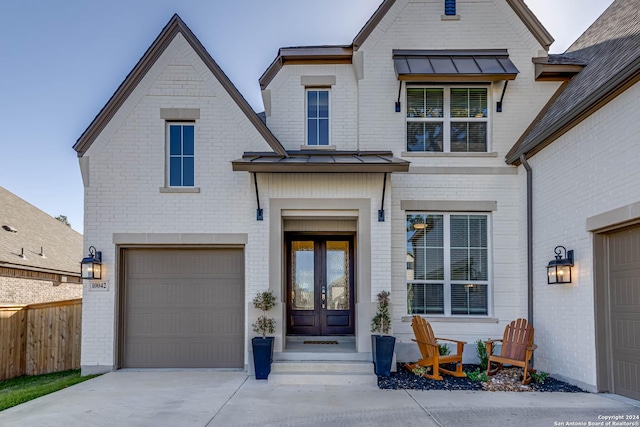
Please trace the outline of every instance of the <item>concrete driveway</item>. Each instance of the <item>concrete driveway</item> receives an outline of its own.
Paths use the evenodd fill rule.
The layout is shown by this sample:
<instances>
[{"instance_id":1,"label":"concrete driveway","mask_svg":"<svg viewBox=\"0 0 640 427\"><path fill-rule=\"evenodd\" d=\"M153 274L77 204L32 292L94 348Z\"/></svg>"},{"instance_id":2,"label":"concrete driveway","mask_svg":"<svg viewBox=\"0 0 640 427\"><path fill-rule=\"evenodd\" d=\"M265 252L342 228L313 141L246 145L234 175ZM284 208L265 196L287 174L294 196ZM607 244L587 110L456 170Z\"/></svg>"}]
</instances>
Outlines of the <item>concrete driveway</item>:
<instances>
[{"instance_id":1,"label":"concrete driveway","mask_svg":"<svg viewBox=\"0 0 640 427\"><path fill-rule=\"evenodd\" d=\"M109 373L66 389L0 412L0 426L224 426L447 426L536 426L601 425L617 425L640 426L640 402L586 393L503 393L497 392L380 390L373 386L296 386L270 385L265 381L257 381L242 372L188 371L121 371ZM617 416L617 421L630 424L605 424Z\"/></svg>"}]
</instances>

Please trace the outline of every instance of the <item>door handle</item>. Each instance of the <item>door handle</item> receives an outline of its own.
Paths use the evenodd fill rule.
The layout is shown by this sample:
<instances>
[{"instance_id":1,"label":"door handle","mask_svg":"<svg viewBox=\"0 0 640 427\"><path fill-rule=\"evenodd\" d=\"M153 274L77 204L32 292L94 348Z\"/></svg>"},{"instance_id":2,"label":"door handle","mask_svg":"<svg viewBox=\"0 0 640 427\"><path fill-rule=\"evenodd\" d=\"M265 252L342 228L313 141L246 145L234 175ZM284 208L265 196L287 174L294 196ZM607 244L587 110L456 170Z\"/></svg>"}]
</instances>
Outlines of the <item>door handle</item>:
<instances>
[{"instance_id":1,"label":"door handle","mask_svg":"<svg viewBox=\"0 0 640 427\"><path fill-rule=\"evenodd\" d=\"M326 303L326 296L325 292L322 292L322 307L324 310Z\"/></svg>"}]
</instances>

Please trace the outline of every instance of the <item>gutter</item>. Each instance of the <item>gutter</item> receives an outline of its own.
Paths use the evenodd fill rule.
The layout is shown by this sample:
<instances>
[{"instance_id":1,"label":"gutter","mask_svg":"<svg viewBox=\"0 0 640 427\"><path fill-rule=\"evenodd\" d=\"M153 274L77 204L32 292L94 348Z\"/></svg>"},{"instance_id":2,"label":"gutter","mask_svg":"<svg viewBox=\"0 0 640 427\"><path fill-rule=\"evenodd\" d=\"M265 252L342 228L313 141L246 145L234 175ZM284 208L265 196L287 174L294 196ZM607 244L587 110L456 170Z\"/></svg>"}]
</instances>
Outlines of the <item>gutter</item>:
<instances>
[{"instance_id":1,"label":"gutter","mask_svg":"<svg viewBox=\"0 0 640 427\"><path fill-rule=\"evenodd\" d=\"M527 291L528 289L527 298L528 304L527 308L528 314L528 320L529 324L533 325L533 223L533 196L532 192L533 188L532 175L532 170L527 161L525 154L520 155L520 161L527 173L527 221Z\"/></svg>"}]
</instances>

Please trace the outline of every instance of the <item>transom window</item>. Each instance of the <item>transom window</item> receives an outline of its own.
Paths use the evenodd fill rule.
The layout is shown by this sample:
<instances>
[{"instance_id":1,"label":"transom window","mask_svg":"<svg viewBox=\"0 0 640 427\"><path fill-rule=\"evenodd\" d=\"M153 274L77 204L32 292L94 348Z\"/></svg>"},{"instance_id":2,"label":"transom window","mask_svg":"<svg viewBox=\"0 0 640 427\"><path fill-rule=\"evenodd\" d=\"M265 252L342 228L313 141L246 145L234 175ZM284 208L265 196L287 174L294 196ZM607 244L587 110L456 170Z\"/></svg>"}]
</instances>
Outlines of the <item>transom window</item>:
<instances>
[{"instance_id":1,"label":"transom window","mask_svg":"<svg viewBox=\"0 0 640 427\"><path fill-rule=\"evenodd\" d=\"M307 90L307 145L314 146L329 146L329 90Z\"/></svg>"},{"instance_id":2,"label":"transom window","mask_svg":"<svg viewBox=\"0 0 640 427\"><path fill-rule=\"evenodd\" d=\"M488 216L475 214L415 214L407 215L406 227L407 243L406 249L407 255L407 309L409 314L450 315L488 315L489 260L488 241Z\"/></svg>"},{"instance_id":3,"label":"transom window","mask_svg":"<svg viewBox=\"0 0 640 427\"><path fill-rule=\"evenodd\" d=\"M169 155L168 164L169 187L194 187L194 168L195 152L194 123L168 123L168 153Z\"/></svg>"},{"instance_id":4,"label":"transom window","mask_svg":"<svg viewBox=\"0 0 640 427\"><path fill-rule=\"evenodd\" d=\"M488 146L488 89L484 87L407 87L407 151L412 152L487 152Z\"/></svg>"}]
</instances>

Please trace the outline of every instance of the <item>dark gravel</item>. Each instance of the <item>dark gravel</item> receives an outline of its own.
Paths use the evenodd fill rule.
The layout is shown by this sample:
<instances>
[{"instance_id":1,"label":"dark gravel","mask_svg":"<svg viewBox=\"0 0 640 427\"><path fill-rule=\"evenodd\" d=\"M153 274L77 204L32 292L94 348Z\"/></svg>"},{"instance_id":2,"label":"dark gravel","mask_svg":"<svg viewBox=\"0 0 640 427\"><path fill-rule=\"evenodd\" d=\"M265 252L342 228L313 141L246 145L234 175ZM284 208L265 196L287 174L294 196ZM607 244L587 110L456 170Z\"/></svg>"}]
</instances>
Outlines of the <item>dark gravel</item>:
<instances>
[{"instance_id":1,"label":"dark gravel","mask_svg":"<svg viewBox=\"0 0 640 427\"><path fill-rule=\"evenodd\" d=\"M398 364L398 368L397 372L392 372L390 377L378 377L378 386L382 389L403 389L426 390L483 390L482 382L474 382L467 378L459 378L444 374L442 382L418 376L407 370L402 364ZM575 386L548 376L543 384L532 381L526 391L551 392L559 392L576 393L585 391ZM465 372L474 371L480 367L478 365L466 364L462 366Z\"/></svg>"}]
</instances>

